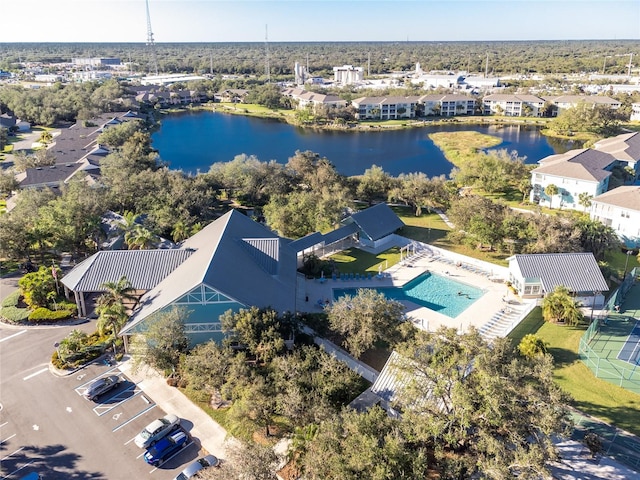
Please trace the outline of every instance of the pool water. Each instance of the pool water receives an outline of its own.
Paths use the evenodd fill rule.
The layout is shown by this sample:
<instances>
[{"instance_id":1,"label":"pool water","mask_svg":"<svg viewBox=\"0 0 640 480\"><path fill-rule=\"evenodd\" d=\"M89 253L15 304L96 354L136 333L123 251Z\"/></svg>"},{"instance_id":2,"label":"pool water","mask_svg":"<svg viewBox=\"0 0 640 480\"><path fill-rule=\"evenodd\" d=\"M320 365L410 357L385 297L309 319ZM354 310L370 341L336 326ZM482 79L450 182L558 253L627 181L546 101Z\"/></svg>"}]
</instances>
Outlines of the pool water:
<instances>
[{"instance_id":1,"label":"pool water","mask_svg":"<svg viewBox=\"0 0 640 480\"><path fill-rule=\"evenodd\" d=\"M455 318L484 294L484 290L457 281L450 278L427 272L417 277L401 287L359 287L363 288L372 288L376 291L384 294L386 298L400 301L405 300L445 315L451 318ZM356 296L358 288L335 288L333 292L335 300L345 295Z\"/></svg>"}]
</instances>

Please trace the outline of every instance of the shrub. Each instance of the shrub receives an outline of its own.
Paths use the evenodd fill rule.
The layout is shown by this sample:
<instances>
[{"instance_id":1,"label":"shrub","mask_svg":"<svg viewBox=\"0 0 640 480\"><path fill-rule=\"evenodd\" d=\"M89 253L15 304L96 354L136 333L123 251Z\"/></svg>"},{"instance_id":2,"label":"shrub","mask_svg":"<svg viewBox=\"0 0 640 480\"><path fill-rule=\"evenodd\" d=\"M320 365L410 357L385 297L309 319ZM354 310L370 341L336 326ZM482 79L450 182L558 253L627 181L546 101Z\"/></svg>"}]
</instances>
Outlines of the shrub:
<instances>
[{"instance_id":1,"label":"shrub","mask_svg":"<svg viewBox=\"0 0 640 480\"><path fill-rule=\"evenodd\" d=\"M20 323L27 320L29 317L29 310L24 308L19 308L12 306L3 306L0 310L0 317L11 323Z\"/></svg>"},{"instance_id":2,"label":"shrub","mask_svg":"<svg viewBox=\"0 0 640 480\"><path fill-rule=\"evenodd\" d=\"M72 312L68 310L61 310L53 311L43 307L39 307L30 313L27 320L34 322L39 322L56 321L70 318L72 316Z\"/></svg>"}]
</instances>

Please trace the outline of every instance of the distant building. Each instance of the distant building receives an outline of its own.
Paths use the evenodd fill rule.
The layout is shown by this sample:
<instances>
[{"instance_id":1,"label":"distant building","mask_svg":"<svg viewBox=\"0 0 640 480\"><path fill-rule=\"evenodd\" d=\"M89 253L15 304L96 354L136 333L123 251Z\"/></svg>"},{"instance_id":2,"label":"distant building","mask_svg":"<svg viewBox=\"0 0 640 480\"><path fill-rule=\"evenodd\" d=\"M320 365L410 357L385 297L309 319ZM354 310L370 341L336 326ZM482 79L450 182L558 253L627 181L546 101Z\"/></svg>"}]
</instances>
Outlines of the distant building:
<instances>
[{"instance_id":1,"label":"distant building","mask_svg":"<svg viewBox=\"0 0 640 480\"><path fill-rule=\"evenodd\" d=\"M300 86L304 84L309 76L306 66L301 65L297 62L295 62L294 69L294 81L296 85Z\"/></svg>"},{"instance_id":2,"label":"distant building","mask_svg":"<svg viewBox=\"0 0 640 480\"><path fill-rule=\"evenodd\" d=\"M416 96L405 97L397 96L389 96L387 97L362 97L352 100L352 104L356 110L356 117L361 120L367 119L386 120L408 118L414 118L416 115L416 107L420 98Z\"/></svg>"},{"instance_id":3,"label":"distant building","mask_svg":"<svg viewBox=\"0 0 640 480\"><path fill-rule=\"evenodd\" d=\"M116 66L120 66L121 62L120 58L113 58L95 57L91 58L83 57L78 58L72 58L72 64L78 66L98 68Z\"/></svg>"},{"instance_id":4,"label":"distant building","mask_svg":"<svg viewBox=\"0 0 640 480\"><path fill-rule=\"evenodd\" d=\"M460 94L430 94L419 97L418 103L422 105L424 117L432 115L449 117L459 115L473 115L475 110L476 99L472 97Z\"/></svg>"},{"instance_id":5,"label":"distant building","mask_svg":"<svg viewBox=\"0 0 640 480\"><path fill-rule=\"evenodd\" d=\"M632 106L632 112L630 118L631 121L640 121L640 103L633 103Z\"/></svg>"},{"instance_id":6,"label":"distant building","mask_svg":"<svg viewBox=\"0 0 640 480\"><path fill-rule=\"evenodd\" d=\"M594 95L564 95L560 96L550 96L542 97L544 101L550 102L554 107L551 116L556 116L568 109L576 107L582 103L590 105L593 109L596 105L605 106L613 110L620 108L621 102L606 96Z\"/></svg>"},{"instance_id":7,"label":"distant building","mask_svg":"<svg viewBox=\"0 0 640 480\"><path fill-rule=\"evenodd\" d=\"M343 85L349 85L356 84L360 83L364 81L364 71L362 67L355 67L351 65L345 65L340 67L333 67L334 75L334 82Z\"/></svg>"},{"instance_id":8,"label":"distant building","mask_svg":"<svg viewBox=\"0 0 640 480\"><path fill-rule=\"evenodd\" d=\"M483 113L486 115L495 114L509 116L522 116L541 117L545 102L543 99L534 95L522 94L491 94L485 96L482 101L483 105Z\"/></svg>"}]
</instances>

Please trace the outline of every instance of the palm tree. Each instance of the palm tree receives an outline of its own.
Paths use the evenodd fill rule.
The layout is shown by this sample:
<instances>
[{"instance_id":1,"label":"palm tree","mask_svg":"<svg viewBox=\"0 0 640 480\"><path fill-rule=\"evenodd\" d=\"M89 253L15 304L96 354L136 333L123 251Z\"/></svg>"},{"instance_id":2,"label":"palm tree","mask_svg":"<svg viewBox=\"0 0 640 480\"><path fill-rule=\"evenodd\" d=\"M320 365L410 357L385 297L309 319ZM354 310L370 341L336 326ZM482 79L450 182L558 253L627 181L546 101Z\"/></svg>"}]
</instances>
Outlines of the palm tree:
<instances>
[{"instance_id":1,"label":"palm tree","mask_svg":"<svg viewBox=\"0 0 640 480\"><path fill-rule=\"evenodd\" d=\"M583 322L583 316L577 304L566 287L562 286L557 286L553 291L546 295L542 302L542 312L544 320L555 323L558 322L564 322L570 325L577 325Z\"/></svg>"},{"instance_id":2,"label":"palm tree","mask_svg":"<svg viewBox=\"0 0 640 480\"><path fill-rule=\"evenodd\" d=\"M97 323L97 329L100 334L104 335L109 331L113 334L114 342L117 338L117 334L127 321L128 317L127 310L123 303L120 302L109 305L99 306L97 310L99 315Z\"/></svg>"},{"instance_id":3,"label":"palm tree","mask_svg":"<svg viewBox=\"0 0 640 480\"><path fill-rule=\"evenodd\" d=\"M559 192L559 188L554 184L548 184L544 191L550 198L549 204L549 208L552 208L552 204L553 196L557 195Z\"/></svg>"},{"instance_id":4,"label":"palm tree","mask_svg":"<svg viewBox=\"0 0 640 480\"><path fill-rule=\"evenodd\" d=\"M189 237L189 230L185 223L181 219L175 223L172 232L172 237L175 242L181 242Z\"/></svg>"},{"instance_id":5,"label":"palm tree","mask_svg":"<svg viewBox=\"0 0 640 480\"><path fill-rule=\"evenodd\" d=\"M124 305L126 300L135 304L137 302L137 298L135 294L135 290L129 281L124 275L116 282L106 282L101 285L101 288L104 289L104 293L98 297L97 303L99 309L108 307L119 304Z\"/></svg>"},{"instance_id":6,"label":"palm tree","mask_svg":"<svg viewBox=\"0 0 640 480\"><path fill-rule=\"evenodd\" d=\"M146 228L138 225L136 227L129 231L125 234L125 243L127 244L127 248L131 250L139 249L140 250L148 248L157 240L157 236L152 232Z\"/></svg>"}]
</instances>

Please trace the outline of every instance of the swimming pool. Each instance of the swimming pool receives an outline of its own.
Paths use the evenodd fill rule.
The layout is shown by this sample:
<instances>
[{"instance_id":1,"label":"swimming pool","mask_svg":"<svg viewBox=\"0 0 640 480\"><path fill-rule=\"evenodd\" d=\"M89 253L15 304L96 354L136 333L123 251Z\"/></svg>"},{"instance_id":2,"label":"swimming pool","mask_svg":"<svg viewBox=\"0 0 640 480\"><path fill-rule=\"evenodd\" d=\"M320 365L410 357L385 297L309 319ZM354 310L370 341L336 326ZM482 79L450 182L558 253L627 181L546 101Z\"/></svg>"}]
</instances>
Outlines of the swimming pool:
<instances>
[{"instance_id":1,"label":"swimming pool","mask_svg":"<svg viewBox=\"0 0 640 480\"><path fill-rule=\"evenodd\" d=\"M370 287L364 286L360 288L371 288L385 295L388 299L409 301L420 306L428 308L451 318L455 318L484 294L484 290L430 272L425 272L401 287ZM336 288L333 291L334 300L346 295L354 296L359 288Z\"/></svg>"}]
</instances>

